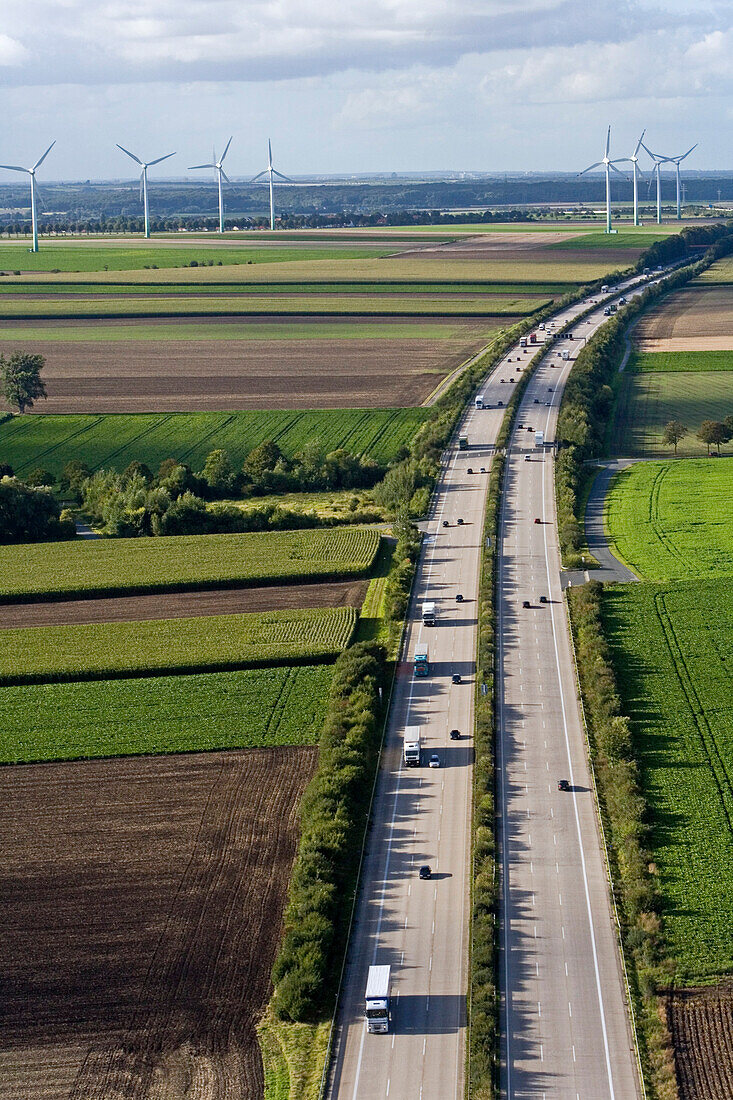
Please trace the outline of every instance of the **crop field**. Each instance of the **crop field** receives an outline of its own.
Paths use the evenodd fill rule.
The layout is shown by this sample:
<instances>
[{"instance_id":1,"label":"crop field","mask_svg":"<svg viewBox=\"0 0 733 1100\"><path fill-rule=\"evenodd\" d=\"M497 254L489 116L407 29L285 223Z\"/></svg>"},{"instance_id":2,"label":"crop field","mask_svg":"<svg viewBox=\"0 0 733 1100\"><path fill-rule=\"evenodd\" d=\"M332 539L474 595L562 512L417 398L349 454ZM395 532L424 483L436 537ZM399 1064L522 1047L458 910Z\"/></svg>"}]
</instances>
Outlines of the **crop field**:
<instances>
[{"instance_id":1,"label":"crop field","mask_svg":"<svg viewBox=\"0 0 733 1100\"><path fill-rule=\"evenodd\" d=\"M733 296L726 286L693 286L682 288L667 296L654 308L642 316L634 329L634 344L637 349L644 352L704 351L711 350L733 350Z\"/></svg>"},{"instance_id":2,"label":"crop field","mask_svg":"<svg viewBox=\"0 0 733 1100\"><path fill-rule=\"evenodd\" d=\"M302 579L313 580L365 575L377 554L380 538L379 532L370 528L144 538L86 540L77 542L0 546L0 601L31 600L46 597L109 595L213 587L246 587L261 583L283 583Z\"/></svg>"},{"instance_id":3,"label":"crop field","mask_svg":"<svg viewBox=\"0 0 733 1100\"><path fill-rule=\"evenodd\" d=\"M680 1100L728 1100L733 1094L733 987L727 982L713 988L675 989L667 998L667 1019L674 1051Z\"/></svg>"},{"instance_id":4,"label":"crop field","mask_svg":"<svg viewBox=\"0 0 733 1100\"><path fill-rule=\"evenodd\" d=\"M733 257L729 256L717 261L698 276L692 285L728 285L733 284Z\"/></svg>"},{"instance_id":5,"label":"crop field","mask_svg":"<svg viewBox=\"0 0 733 1100\"><path fill-rule=\"evenodd\" d=\"M193 671L242 667L333 658L350 642L358 615L353 607L334 608L296 609L251 614L200 616L185 618L43 626L20 629L0 629L0 684L62 680L79 680L136 673L156 676L172 670Z\"/></svg>"},{"instance_id":6,"label":"crop field","mask_svg":"<svg viewBox=\"0 0 733 1100\"><path fill-rule=\"evenodd\" d=\"M707 446L696 438L696 433L704 419L721 420L733 412L733 371L662 372L631 375L622 379L611 437L612 453L631 456L666 457L672 453L672 448L661 441L664 428L670 420L680 420L688 429L688 434L678 444L679 455L706 455ZM733 447L729 444L722 447L722 454L733 453Z\"/></svg>"},{"instance_id":7,"label":"crop field","mask_svg":"<svg viewBox=\"0 0 733 1100\"><path fill-rule=\"evenodd\" d=\"M632 352L625 369L631 373L653 373L662 371L677 372L709 372L723 370L733 370L733 351L712 351L662 352Z\"/></svg>"},{"instance_id":8,"label":"crop field","mask_svg":"<svg viewBox=\"0 0 733 1100\"><path fill-rule=\"evenodd\" d=\"M52 683L0 688L0 760L5 764L163 753L190 752L288 745L315 745L320 735L332 674L331 666L322 664L208 673L67 683Z\"/></svg>"},{"instance_id":9,"label":"crop field","mask_svg":"<svg viewBox=\"0 0 733 1100\"><path fill-rule=\"evenodd\" d=\"M564 294L572 284L556 283L523 283L467 282L463 281L414 283L406 282L365 282L354 280L349 282L253 283L238 280L211 285L191 282L148 284L143 285L137 281L108 284L96 283L44 282L25 280L2 283L2 296L5 301L46 300L52 304L70 298L86 297L93 301L110 297L129 298L158 296L162 298L199 297L218 295L236 300L242 297L255 298L300 295L316 298L320 296L373 296L414 295L418 300L423 296L446 298L449 302L458 297L474 298L478 296L521 297L553 297Z\"/></svg>"},{"instance_id":10,"label":"crop field","mask_svg":"<svg viewBox=\"0 0 733 1100\"><path fill-rule=\"evenodd\" d=\"M103 340L67 340L22 338L23 350L46 356L45 378L49 400L37 403L36 410L52 413L103 413L284 408L372 408L416 406L425 401L441 379L488 344L499 325L508 326L511 319L453 320L449 323L425 319L401 321L394 336L385 322L375 321L356 331L346 319L315 332L316 321L305 318L300 324L260 325L254 319L187 323L182 320L176 329L135 332L136 325L113 322L103 323ZM13 339L0 339L0 352L16 351L21 337L16 333ZM115 330L120 340L109 339L108 332ZM139 328L146 329L155 323L146 320Z\"/></svg>"},{"instance_id":11,"label":"crop field","mask_svg":"<svg viewBox=\"0 0 733 1100\"><path fill-rule=\"evenodd\" d=\"M733 461L710 459L660 462L642 462L621 472L614 478L606 499L605 524L613 552L643 579L662 580L729 573L733 576L733 508L725 506L723 502L733 503Z\"/></svg>"},{"instance_id":12,"label":"crop field","mask_svg":"<svg viewBox=\"0 0 733 1100\"><path fill-rule=\"evenodd\" d=\"M429 410L415 407L402 409L275 411L251 411L224 413L82 415L19 417L0 423L0 461L8 462L19 475L40 465L57 476L71 459L79 459L92 468L123 470L135 458L155 471L163 460L171 456L200 470L208 453L215 448L225 448L237 469L253 448L267 439L275 440L284 454L291 458L311 440L320 439L327 450L346 449L355 454L367 456L386 465L413 436L429 414Z\"/></svg>"},{"instance_id":13,"label":"crop field","mask_svg":"<svg viewBox=\"0 0 733 1100\"><path fill-rule=\"evenodd\" d=\"M263 1094L264 1083L255 1027L270 994L270 977L298 832L297 806L316 765L316 749L303 747L173 756L7 767L0 771L4 810L0 827L3 921L0 949L4 1010L0 1018L0 1072L4 1100L109 1100L113 1097L204 1097L208 1100L250 1100Z\"/></svg>"},{"instance_id":14,"label":"crop field","mask_svg":"<svg viewBox=\"0 0 733 1100\"><path fill-rule=\"evenodd\" d=\"M654 226L654 229L638 228L621 228L617 233L609 235L602 231L597 230L584 233L577 233L565 240L551 243L550 248L562 250L579 250L584 249L613 251L628 250L629 255L640 252L650 247L655 241L663 239L679 231L676 226L662 227Z\"/></svg>"},{"instance_id":15,"label":"crop field","mask_svg":"<svg viewBox=\"0 0 733 1100\"><path fill-rule=\"evenodd\" d=\"M662 900L663 931L669 955L675 962L678 983L695 985L733 971L733 793L733 631L733 587L729 576L713 580L608 586L603 595L604 632L609 641L618 676L624 712L631 716L634 741L651 828L651 844Z\"/></svg>"}]
</instances>

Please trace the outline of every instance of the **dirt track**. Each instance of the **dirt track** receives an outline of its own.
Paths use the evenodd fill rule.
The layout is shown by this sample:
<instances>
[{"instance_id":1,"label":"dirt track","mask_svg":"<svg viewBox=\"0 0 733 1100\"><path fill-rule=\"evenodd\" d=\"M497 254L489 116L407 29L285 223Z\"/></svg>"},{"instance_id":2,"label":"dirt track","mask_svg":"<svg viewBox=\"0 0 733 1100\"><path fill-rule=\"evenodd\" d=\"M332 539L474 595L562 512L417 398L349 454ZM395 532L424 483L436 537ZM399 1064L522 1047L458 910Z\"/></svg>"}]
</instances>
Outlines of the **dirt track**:
<instances>
[{"instance_id":1,"label":"dirt track","mask_svg":"<svg viewBox=\"0 0 733 1100\"><path fill-rule=\"evenodd\" d=\"M680 1100L729 1100L733 1094L733 986L729 982L716 987L675 991L667 1001L667 1014L673 1044Z\"/></svg>"},{"instance_id":2,"label":"dirt track","mask_svg":"<svg viewBox=\"0 0 733 1100\"><path fill-rule=\"evenodd\" d=\"M3 1100L253 1100L263 1095L263 1074L253 1026L269 994L270 976L295 844L297 803L316 763L317 749L299 748L2 768L0 772L3 932L0 942L3 1011L0 1015L0 1073Z\"/></svg>"},{"instance_id":3,"label":"dirt track","mask_svg":"<svg viewBox=\"0 0 733 1100\"><path fill-rule=\"evenodd\" d=\"M0 605L0 620L4 628L120 621L133 621L254 612L299 608L349 606L361 607L368 587L368 580L353 580L341 582L184 592L151 595Z\"/></svg>"}]
</instances>

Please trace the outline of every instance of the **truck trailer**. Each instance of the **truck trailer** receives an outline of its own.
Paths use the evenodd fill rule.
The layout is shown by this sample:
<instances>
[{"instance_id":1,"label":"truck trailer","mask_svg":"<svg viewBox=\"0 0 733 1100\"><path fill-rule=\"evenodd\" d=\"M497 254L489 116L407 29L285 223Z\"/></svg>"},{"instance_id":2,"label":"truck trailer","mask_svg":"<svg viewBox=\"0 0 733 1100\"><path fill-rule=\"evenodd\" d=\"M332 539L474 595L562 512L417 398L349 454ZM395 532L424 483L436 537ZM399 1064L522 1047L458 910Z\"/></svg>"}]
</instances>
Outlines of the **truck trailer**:
<instances>
[{"instance_id":1,"label":"truck trailer","mask_svg":"<svg viewBox=\"0 0 733 1100\"><path fill-rule=\"evenodd\" d=\"M540 447L544 447L544 435L543 431L535 431L534 436L535 442L535 446Z\"/></svg>"},{"instance_id":2,"label":"truck trailer","mask_svg":"<svg viewBox=\"0 0 733 1100\"><path fill-rule=\"evenodd\" d=\"M434 626L436 622L436 604L432 601L422 603L422 620L425 625Z\"/></svg>"},{"instance_id":3,"label":"truck trailer","mask_svg":"<svg viewBox=\"0 0 733 1100\"><path fill-rule=\"evenodd\" d=\"M484 409L484 394L480 394L475 397L475 409Z\"/></svg>"},{"instance_id":4,"label":"truck trailer","mask_svg":"<svg viewBox=\"0 0 733 1100\"><path fill-rule=\"evenodd\" d=\"M365 1016L367 1031L371 1033L385 1033L389 1032L390 1012L390 975L391 967L387 965L369 966L365 998Z\"/></svg>"},{"instance_id":5,"label":"truck trailer","mask_svg":"<svg viewBox=\"0 0 733 1100\"><path fill-rule=\"evenodd\" d=\"M414 674L418 677L427 677L430 671L429 664L429 651L427 645L418 645L414 652Z\"/></svg>"},{"instance_id":6,"label":"truck trailer","mask_svg":"<svg viewBox=\"0 0 733 1100\"><path fill-rule=\"evenodd\" d=\"M418 767L421 762L421 731L419 726L407 726L404 731L403 740L403 763L409 767Z\"/></svg>"}]
</instances>

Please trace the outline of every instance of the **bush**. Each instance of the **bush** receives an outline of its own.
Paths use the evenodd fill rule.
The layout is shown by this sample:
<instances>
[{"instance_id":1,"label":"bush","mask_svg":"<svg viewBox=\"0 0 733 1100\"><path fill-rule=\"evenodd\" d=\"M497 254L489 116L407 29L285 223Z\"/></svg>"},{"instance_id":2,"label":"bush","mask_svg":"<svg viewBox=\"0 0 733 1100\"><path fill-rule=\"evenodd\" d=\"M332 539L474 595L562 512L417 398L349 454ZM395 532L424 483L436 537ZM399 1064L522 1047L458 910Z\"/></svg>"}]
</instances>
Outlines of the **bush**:
<instances>
[{"instance_id":1,"label":"bush","mask_svg":"<svg viewBox=\"0 0 733 1100\"><path fill-rule=\"evenodd\" d=\"M75 537L75 523L68 510L62 515L59 503L48 489L43 487L36 488L25 485L14 478L3 477L0 481L0 543L6 544L68 539Z\"/></svg>"}]
</instances>

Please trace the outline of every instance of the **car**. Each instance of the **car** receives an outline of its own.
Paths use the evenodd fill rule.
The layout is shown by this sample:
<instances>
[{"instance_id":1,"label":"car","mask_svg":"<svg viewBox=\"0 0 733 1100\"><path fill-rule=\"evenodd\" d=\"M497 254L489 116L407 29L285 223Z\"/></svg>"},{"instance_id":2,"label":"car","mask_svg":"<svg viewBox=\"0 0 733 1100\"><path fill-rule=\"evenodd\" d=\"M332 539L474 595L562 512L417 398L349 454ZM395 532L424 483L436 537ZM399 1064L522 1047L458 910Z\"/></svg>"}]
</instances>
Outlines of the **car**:
<instances>
[{"instance_id":1,"label":"car","mask_svg":"<svg viewBox=\"0 0 733 1100\"><path fill-rule=\"evenodd\" d=\"M547 386L548 392L552 393L553 391L553 387L551 386Z\"/></svg>"},{"instance_id":2,"label":"car","mask_svg":"<svg viewBox=\"0 0 733 1100\"><path fill-rule=\"evenodd\" d=\"M552 403L553 402L549 401L545 403L545 407L552 407Z\"/></svg>"},{"instance_id":3,"label":"car","mask_svg":"<svg viewBox=\"0 0 733 1100\"><path fill-rule=\"evenodd\" d=\"M498 402L497 400L497 407L503 407L503 401L499 400Z\"/></svg>"},{"instance_id":4,"label":"car","mask_svg":"<svg viewBox=\"0 0 733 1100\"><path fill-rule=\"evenodd\" d=\"M481 466L483 467L480 467L480 472L483 474L487 473L485 467Z\"/></svg>"},{"instance_id":5,"label":"car","mask_svg":"<svg viewBox=\"0 0 733 1100\"><path fill-rule=\"evenodd\" d=\"M539 399L535 398L533 403L536 404L540 404Z\"/></svg>"},{"instance_id":6,"label":"car","mask_svg":"<svg viewBox=\"0 0 733 1100\"><path fill-rule=\"evenodd\" d=\"M463 518L458 518L457 521L456 521L459 526L464 524L464 522Z\"/></svg>"},{"instance_id":7,"label":"car","mask_svg":"<svg viewBox=\"0 0 733 1100\"><path fill-rule=\"evenodd\" d=\"M452 676L452 684L461 684L462 682L461 674L455 672Z\"/></svg>"},{"instance_id":8,"label":"car","mask_svg":"<svg viewBox=\"0 0 733 1100\"><path fill-rule=\"evenodd\" d=\"M570 787L569 783L567 779L559 779L557 786L559 791L569 791Z\"/></svg>"},{"instance_id":9,"label":"car","mask_svg":"<svg viewBox=\"0 0 733 1100\"><path fill-rule=\"evenodd\" d=\"M546 603L548 602L548 598L544 595L540 596L539 601L541 603Z\"/></svg>"},{"instance_id":10,"label":"car","mask_svg":"<svg viewBox=\"0 0 733 1100\"><path fill-rule=\"evenodd\" d=\"M432 753L429 759L429 768L440 768L440 758L438 754Z\"/></svg>"},{"instance_id":11,"label":"car","mask_svg":"<svg viewBox=\"0 0 733 1100\"><path fill-rule=\"evenodd\" d=\"M531 432L534 431L533 427L528 425L526 426L526 430Z\"/></svg>"},{"instance_id":12,"label":"car","mask_svg":"<svg viewBox=\"0 0 733 1100\"><path fill-rule=\"evenodd\" d=\"M542 522L540 518L539 517L535 517L534 522L535 524L539 524Z\"/></svg>"},{"instance_id":13,"label":"car","mask_svg":"<svg viewBox=\"0 0 733 1100\"><path fill-rule=\"evenodd\" d=\"M627 302L627 298L625 296L621 296L619 299L619 304L623 305L628 303Z\"/></svg>"},{"instance_id":14,"label":"car","mask_svg":"<svg viewBox=\"0 0 733 1100\"><path fill-rule=\"evenodd\" d=\"M567 332L567 339L572 340L573 338L573 334L569 332L568 334Z\"/></svg>"},{"instance_id":15,"label":"car","mask_svg":"<svg viewBox=\"0 0 733 1100\"><path fill-rule=\"evenodd\" d=\"M419 869L419 878L422 880L426 880L431 879L432 875L432 868L428 865L422 865Z\"/></svg>"},{"instance_id":16,"label":"car","mask_svg":"<svg viewBox=\"0 0 733 1100\"><path fill-rule=\"evenodd\" d=\"M458 729L451 729L448 737L452 740L461 740L461 734Z\"/></svg>"},{"instance_id":17,"label":"car","mask_svg":"<svg viewBox=\"0 0 733 1100\"><path fill-rule=\"evenodd\" d=\"M501 378L500 381L501 383L505 383L505 379L503 378Z\"/></svg>"},{"instance_id":18,"label":"car","mask_svg":"<svg viewBox=\"0 0 733 1100\"><path fill-rule=\"evenodd\" d=\"M517 425L518 429L522 429L524 428L524 424L521 422L520 421Z\"/></svg>"},{"instance_id":19,"label":"car","mask_svg":"<svg viewBox=\"0 0 733 1100\"><path fill-rule=\"evenodd\" d=\"M507 360L508 363L511 363L513 359L509 358Z\"/></svg>"},{"instance_id":20,"label":"car","mask_svg":"<svg viewBox=\"0 0 733 1100\"><path fill-rule=\"evenodd\" d=\"M463 594L459 593L458 593L455 598L457 603L461 603L464 602L464 598Z\"/></svg>"},{"instance_id":21,"label":"car","mask_svg":"<svg viewBox=\"0 0 733 1100\"><path fill-rule=\"evenodd\" d=\"M528 610L531 606L531 604L529 600L524 600L522 604L523 608Z\"/></svg>"},{"instance_id":22,"label":"car","mask_svg":"<svg viewBox=\"0 0 733 1100\"><path fill-rule=\"evenodd\" d=\"M526 462L528 461L532 461L532 458L530 454L526 454L524 457L524 461Z\"/></svg>"},{"instance_id":23,"label":"car","mask_svg":"<svg viewBox=\"0 0 733 1100\"><path fill-rule=\"evenodd\" d=\"M469 474L473 474L473 472L474 472L472 467L468 467L467 469L467 473Z\"/></svg>"},{"instance_id":24,"label":"car","mask_svg":"<svg viewBox=\"0 0 733 1100\"><path fill-rule=\"evenodd\" d=\"M515 380L514 377L511 377L509 380L510 383L514 383Z\"/></svg>"},{"instance_id":25,"label":"car","mask_svg":"<svg viewBox=\"0 0 733 1100\"><path fill-rule=\"evenodd\" d=\"M443 528L447 528L450 526L449 521L445 520L442 521L442 526Z\"/></svg>"}]
</instances>

